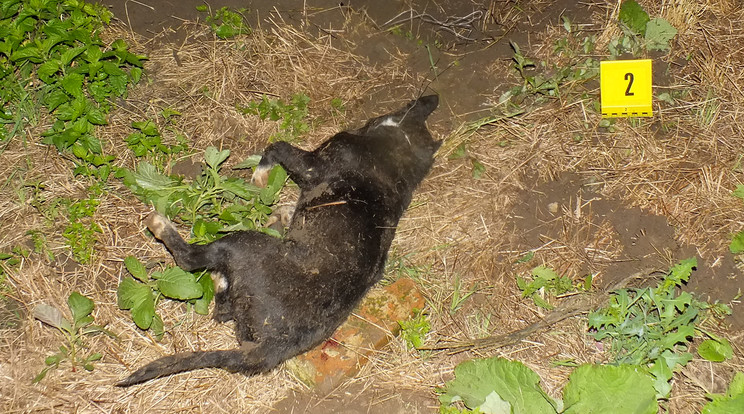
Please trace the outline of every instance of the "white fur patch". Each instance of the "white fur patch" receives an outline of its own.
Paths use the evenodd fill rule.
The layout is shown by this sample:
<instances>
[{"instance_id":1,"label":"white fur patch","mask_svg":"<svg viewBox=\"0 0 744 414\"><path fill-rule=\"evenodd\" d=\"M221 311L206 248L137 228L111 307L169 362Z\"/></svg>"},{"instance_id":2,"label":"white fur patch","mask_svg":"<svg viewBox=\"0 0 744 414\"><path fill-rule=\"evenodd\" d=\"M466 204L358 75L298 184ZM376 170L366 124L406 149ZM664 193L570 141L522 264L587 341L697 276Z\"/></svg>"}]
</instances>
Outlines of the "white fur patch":
<instances>
[{"instance_id":1,"label":"white fur patch","mask_svg":"<svg viewBox=\"0 0 744 414\"><path fill-rule=\"evenodd\" d=\"M226 277L220 273L216 272L211 272L211 276L213 280L215 288L215 292L218 293L225 291L228 287L228 281Z\"/></svg>"},{"instance_id":2,"label":"white fur patch","mask_svg":"<svg viewBox=\"0 0 744 414\"><path fill-rule=\"evenodd\" d=\"M398 127L400 124L400 123L393 120L393 117L387 117L379 124L377 125L382 126Z\"/></svg>"}]
</instances>

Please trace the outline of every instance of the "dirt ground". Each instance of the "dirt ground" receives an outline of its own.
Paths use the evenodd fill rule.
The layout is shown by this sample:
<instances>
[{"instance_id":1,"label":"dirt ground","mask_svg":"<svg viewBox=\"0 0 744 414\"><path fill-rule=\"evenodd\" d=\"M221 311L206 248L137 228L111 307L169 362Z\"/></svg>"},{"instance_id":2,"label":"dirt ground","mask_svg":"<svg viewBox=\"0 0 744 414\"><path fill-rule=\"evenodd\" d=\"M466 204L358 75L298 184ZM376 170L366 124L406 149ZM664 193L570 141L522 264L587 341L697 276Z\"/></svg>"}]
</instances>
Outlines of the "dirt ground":
<instances>
[{"instance_id":1,"label":"dirt ground","mask_svg":"<svg viewBox=\"0 0 744 414\"><path fill-rule=\"evenodd\" d=\"M706 300L731 304L734 313L714 328L734 343L736 358L722 365L695 359L676 380L667 413L699 413L706 392L721 392L734 371L741 368L744 311L738 299L743 285L741 261L727 251L730 235L744 228L744 205L729 193L743 181L744 131L740 130L744 53L733 45L743 38L744 13L732 2L720 0L693 7L686 1L639 2L651 13L667 17L680 31L670 52L653 54L655 93L681 91L676 106L655 104L656 117L642 121L619 120L610 128L599 126L599 115L586 109L590 101L550 99L515 117L499 117L474 131L463 127L491 116L501 94L522 81L512 68L513 42L534 59L552 60L565 16L584 33L607 37L619 2L547 0L279 1L212 1L209 7L247 7L246 19L256 32L276 37L270 48L247 51L273 56L275 74L224 43L215 42L196 7L204 1L112 1L107 2L125 32L148 57L149 83L133 93L110 123L124 125L161 107L178 107L186 115L211 106L202 117L181 126L197 148L221 144L240 156L261 152L266 132L236 115L233 103L264 90L284 97L306 89L318 108L339 96L347 106L344 119L317 116L318 124L302 144L310 148L338 129L358 124L424 92L438 92L442 103L428 123L434 134L445 140L436 165L401 223L391 255L391 271L414 272L427 299L432 326L427 344L455 342L514 331L546 315L519 295L514 279L539 263L578 280L591 273L598 288L645 269L664 271L680 260L696 255L699 264L686 289ZM575 317L519 344L493 351L415 353L397 339L355 377L336 389L315 393L282 369L254 378L208 370L159 380L149 388L113 389L111 383L148 360L180 350L233 346L229 327L181 316L163 344L156 344L117 315L115 289L121 274L121 259L130 253L169 261L166 252L144 233L138 221L148 209L123 189L115 201L104 203L111 230L95 271L68 263L28 263L24 270L55 280L54 288L22 290L12 303L27 316L29 304L51 297L62 304L62 291L78 283L94 294L113 326L125 338L116 343L97 342L107 355L83 388L69 372L36 386L27 385L40 367L52 335L27 318L4 333L1 374L11 385L4 387L6 412L120 412L436 413L439 406L434 389L451 378L454 365L468 358L498 355L521 360L541 375L543 387L557 397L570 369L550 366L550 359L570 358L580 362L600 361L604 356L585 335L585 322ZM188 68L202 64L237 80L211 103L202 102ZM700 123L697 113L712 100L719 106L711 123ZM460 308L453 305L453 286L475 292ZM21 207L0 219L33 221ZM581 85L589 96L598 96L598 80ZM517 262L528 251L536 254L530 263ZM672 17L694 8L677 22Z\"/></svg>"}]
</instances>

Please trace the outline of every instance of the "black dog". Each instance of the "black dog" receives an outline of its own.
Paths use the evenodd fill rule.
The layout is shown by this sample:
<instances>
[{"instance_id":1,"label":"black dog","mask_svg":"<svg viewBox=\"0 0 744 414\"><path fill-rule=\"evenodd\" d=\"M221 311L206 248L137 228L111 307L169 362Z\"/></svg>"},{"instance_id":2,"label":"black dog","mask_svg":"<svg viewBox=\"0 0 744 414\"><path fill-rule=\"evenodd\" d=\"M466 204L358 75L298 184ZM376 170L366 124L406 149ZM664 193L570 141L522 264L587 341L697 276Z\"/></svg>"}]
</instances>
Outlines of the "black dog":
<instances>
[{"instance_id":1,"label":"black dog","mask_svg":"<svg viewBox=\"0 0 744 414\"><path fill-rule=\"evenodd\" d=\"M216 302L215 318L220 321L235 320L236 334L241 344L240 349L182 353L161 358L141 368L117 385L127 386L179 372L211 367L241 372L250 375L270 370L282 362L311 349L330 337L372 286L381 279L386 258L400 218L411 201L412 194L432 166L434 154L442 142L433 140L424 122L438 104L438 96L432 95L413 101L399 111L370 120L362 129L338 133L311 153L282 142L274 143L267 148L254 174L254 181L261 186L273 164L281 164L301 190L294 215L285 238L279 239L254 231L235 232L207 245L190 245L185 242L168 219L154 212L144 221L151 232L166 245L180 267L186 270L209 269L215 278Z\"/></svg>"}]
</instances>

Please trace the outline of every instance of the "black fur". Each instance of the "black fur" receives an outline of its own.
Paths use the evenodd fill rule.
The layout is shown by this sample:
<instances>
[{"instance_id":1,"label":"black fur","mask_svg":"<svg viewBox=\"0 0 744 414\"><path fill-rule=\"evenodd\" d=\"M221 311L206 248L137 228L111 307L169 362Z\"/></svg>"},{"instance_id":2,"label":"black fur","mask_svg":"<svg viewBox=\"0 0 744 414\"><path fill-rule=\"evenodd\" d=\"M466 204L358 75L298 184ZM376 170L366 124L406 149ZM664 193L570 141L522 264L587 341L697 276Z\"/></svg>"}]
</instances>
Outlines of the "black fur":
<instances>
[{"instance_id":1,"label":"black fur","mask_svg":"<svg viewBox=\"0 0 744 414\"><path fill-rule=\"evenodd\" d=\"M255 183L264 183L266 175L273 164L281 164L301 190L294 215L285 238L278 239L259 232L247 231L235 232L208 245L191 245L186 243L167 219L153 212L146 220L147 226L169 249L178 265L187 270L208 269L225 278L227 286L217 293L215 317L219 321L235 320L237 337L241 343L240 349L183 353L161 358L139 369L117 385L128 386L171 374L200 368L215 367L250 375L270 370L282 362L314 347L330 337L372 286L382 278L384 264L400 218L411 201L412 194L432 166L434 154L442 142L434 140L425 125L425 120L438 104L438 96L432 95L413 101L399 111L371 120L361 129L338 133L312 152L303 151L284 142L277 142L267 148L254 176Z\"/></svg>"}]
</instances>

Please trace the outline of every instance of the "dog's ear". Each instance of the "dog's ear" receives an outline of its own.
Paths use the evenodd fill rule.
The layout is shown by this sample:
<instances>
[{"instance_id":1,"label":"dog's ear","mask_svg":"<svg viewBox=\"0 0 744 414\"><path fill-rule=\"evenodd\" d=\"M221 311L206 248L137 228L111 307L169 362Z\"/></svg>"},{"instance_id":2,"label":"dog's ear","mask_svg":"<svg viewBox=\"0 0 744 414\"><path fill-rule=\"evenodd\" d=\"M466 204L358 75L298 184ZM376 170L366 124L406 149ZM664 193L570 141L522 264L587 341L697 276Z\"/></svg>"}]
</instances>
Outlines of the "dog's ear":
<instances>
[{"instance_id":1,"label":"dog's ear","mask_svg":"<svg viewBox=\"0 0 744 414\"><path fill-rule=\"evenodd\" d=\"M428 95L409 102L408 106L406 118L415 121L423 122L438 106L439 100L438 95Z\"/></svg>"}]
</instances>

